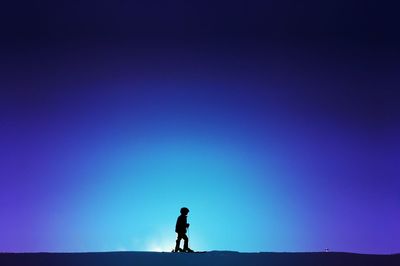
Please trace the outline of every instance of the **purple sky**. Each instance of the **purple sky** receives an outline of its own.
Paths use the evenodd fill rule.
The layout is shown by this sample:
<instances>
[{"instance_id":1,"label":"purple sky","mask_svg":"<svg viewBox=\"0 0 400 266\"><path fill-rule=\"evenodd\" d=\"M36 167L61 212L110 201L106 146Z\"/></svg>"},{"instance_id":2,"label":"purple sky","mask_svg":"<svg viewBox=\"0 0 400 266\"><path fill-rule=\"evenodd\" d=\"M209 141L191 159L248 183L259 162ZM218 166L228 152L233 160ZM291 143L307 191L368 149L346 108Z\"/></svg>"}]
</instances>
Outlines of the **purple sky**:
<instances>
[{"instance_id":1,"label":"purple sky","mask_svg":"<svg viewBox=\"0 0 400 266\"><path fill-rule=\"evenodd\" d=\"M92 251L115 250L170 250L174 244L174 222L181 206L190 207L191 241L193 249L216 249L246 251L318 251L328 248L339 251L371 253L399 253L400 240L400 170L399 43L393 10L367 3L362 7L352 1L317 2L275 1L214 3L150 2L136 4L126 1L88 1L84 3L29 3L1 9L2 38L0 56L0 209L4 216L0 221L0 251Z\"/></svg>"}]
</instances>

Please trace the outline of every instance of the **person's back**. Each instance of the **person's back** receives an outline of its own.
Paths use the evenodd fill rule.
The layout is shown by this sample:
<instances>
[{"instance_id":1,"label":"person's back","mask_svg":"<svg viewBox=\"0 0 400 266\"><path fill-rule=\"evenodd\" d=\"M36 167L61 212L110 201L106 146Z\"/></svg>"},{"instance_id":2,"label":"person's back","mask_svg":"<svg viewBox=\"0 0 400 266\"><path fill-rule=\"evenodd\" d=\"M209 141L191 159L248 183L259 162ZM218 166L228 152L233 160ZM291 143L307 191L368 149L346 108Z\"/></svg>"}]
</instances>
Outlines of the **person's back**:
<instances>
[{"instance_id":1,"label":"person's back","mask_svg":"<svg viewBox=\"0 0 400 266\"><path fill-rule=\"evenodd\" d=\"M187 216L182 214L179 216L178 216L175 229L175 232L179 234L180 233L186 233L187 231L186 226L187 228Z\"/></svg>"}]
</instances>

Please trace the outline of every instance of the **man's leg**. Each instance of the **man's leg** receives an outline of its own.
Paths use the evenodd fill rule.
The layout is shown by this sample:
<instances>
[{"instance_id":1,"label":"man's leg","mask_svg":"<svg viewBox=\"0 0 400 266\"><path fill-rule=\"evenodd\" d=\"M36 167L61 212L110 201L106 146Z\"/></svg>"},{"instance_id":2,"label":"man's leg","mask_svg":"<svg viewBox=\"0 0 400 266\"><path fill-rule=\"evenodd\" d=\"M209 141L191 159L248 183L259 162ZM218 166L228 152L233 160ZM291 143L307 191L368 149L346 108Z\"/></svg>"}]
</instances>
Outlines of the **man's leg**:
<instances>
[{"instance_id":1,"label":"man's leg","mask_svg":"<svg viewBox=\"0 0 400 266\"><path fill-rule=\"evenodd\" d=\"M186 234L184 234L183 233L182 238L184 241L184 249L185 251L190 250L188 246L189 240Z\"/></svg>"},{"instance_id":2,"label":"man's leg","mask_svg":"<svg viewBox=\"0 0 400 266\"><path fill-rule=\"evenodd\" d=\"M178 233L177 240L176 241L175 252L178 252L180 247L180 242L182 238L182 235Z\"/></svg>"}]
</instances>

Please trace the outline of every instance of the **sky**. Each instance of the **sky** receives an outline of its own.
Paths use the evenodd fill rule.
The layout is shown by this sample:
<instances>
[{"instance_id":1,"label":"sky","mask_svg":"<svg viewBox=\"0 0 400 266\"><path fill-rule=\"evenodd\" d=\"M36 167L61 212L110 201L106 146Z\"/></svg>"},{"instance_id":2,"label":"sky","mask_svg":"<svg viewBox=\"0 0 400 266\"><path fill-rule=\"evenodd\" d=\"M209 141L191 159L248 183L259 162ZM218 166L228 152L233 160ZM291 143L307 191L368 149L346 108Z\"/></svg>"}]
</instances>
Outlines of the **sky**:
<instances>
[{"instance_id":1,"label":"sky","mask_svg":"<svg viewBox=\"0 0 400 266\"><path fill-rule=\"evenodd\" d=\"M400 252L400 193L400 172L399 41L395 9L368 1L361 6L353 1L327 1L321 2L275 1L219 2L149 1L138 3L130 1L42 1L26 3L11 3L1 9L0 98L0 252L45 252L133 250L171 251L175 244L175 223L181 207L189 207L190 245L194 250L279 251L320 251L325 250L383 254Z\"/></svg>"}]
</instances>

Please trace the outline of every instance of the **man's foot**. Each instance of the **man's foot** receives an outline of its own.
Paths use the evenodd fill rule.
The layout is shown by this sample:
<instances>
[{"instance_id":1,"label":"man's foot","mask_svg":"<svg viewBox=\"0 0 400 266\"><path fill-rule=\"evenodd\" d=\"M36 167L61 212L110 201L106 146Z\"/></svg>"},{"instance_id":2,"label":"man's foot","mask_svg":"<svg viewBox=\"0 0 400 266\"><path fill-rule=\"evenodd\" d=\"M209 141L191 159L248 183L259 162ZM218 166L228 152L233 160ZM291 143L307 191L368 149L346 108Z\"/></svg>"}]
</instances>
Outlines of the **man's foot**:
<instances>
[{"instance_id":1,"label":"man's foot","mask_svg":"<svg viewBox=\"0 0 400 266\"><path fill-rule=\"evenodd\" d=\"M182 251L187 252L195 252L193 250L189 248L186 248Z\"/></svg>"},{"instance_id":2,"label":"man's foot","mask_svg":"<svg viewBox=\"0 0 400 266\"><path fill-rule=\"evenodd\" d=\"M180 248L176 248L178 249L174 249L173 252L184 252L184 250Z\"/></svg>"}]
</instances>

